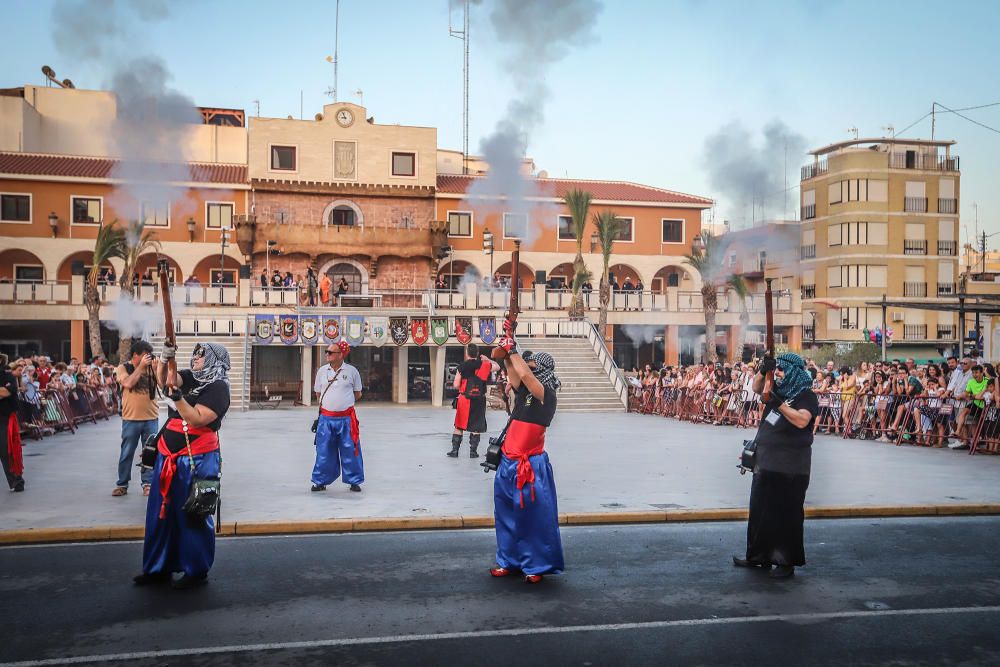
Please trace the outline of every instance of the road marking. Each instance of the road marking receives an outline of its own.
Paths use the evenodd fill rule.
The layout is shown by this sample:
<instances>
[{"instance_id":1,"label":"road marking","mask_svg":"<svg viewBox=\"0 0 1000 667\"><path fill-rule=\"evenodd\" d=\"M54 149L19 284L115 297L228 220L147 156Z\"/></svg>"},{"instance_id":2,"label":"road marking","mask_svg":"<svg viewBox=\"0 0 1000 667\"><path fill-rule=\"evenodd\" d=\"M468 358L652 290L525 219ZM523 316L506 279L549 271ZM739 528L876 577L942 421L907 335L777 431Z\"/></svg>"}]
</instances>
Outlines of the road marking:
<instances>
[{"instance_id":1,"label":"road marking","mask_svg":"<svg viewBox=\"0 0 1000 667\"><path fill-rule=\"evenodd\" d=\"M646 622L510 629L333 639L205 647L57 658L5 663L0 663L0 667L32 667L150 659L231 653L250 653L266 651L373 645L397 643L563 634L587 632L609 632L718 625L778 622L811 622L827 620L957 614L1000 613L1000 606L981 606L914 609L865 610L753 616L719 617Z\"/></svg>"}]
</instances>

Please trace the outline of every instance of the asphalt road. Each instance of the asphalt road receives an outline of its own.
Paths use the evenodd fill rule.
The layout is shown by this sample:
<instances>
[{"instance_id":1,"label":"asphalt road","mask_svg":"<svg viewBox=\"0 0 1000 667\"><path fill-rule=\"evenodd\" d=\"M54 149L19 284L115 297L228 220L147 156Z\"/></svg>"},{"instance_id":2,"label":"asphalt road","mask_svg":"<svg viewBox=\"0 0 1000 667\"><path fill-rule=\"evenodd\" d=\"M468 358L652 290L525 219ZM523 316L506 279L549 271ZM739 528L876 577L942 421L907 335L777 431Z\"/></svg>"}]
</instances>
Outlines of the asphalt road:
<instances>
[{"instance_id":1,"label":"asphalt road","mask_svg":"<svg viewBox=\"0 0 1000 667\"><path fill-rule=\"evenodd\" d=\"M771 581L763 573L732 568L729 557L743 548L743 523L581 527L562 529L568 571L531 587L514 578L495 580L487 575L494 547L492 531L447 531L221 540L210 585L193 591L134 589L129 580L139 567L141 544L119 543L0 548L0 661L33 664L104 663L138 665L188 664L581 665L981 665L1000 664L1000 569L1000 519L993 518L810 521L806 526L808 565L787 581Z\"/></svg>"}]
</instances>

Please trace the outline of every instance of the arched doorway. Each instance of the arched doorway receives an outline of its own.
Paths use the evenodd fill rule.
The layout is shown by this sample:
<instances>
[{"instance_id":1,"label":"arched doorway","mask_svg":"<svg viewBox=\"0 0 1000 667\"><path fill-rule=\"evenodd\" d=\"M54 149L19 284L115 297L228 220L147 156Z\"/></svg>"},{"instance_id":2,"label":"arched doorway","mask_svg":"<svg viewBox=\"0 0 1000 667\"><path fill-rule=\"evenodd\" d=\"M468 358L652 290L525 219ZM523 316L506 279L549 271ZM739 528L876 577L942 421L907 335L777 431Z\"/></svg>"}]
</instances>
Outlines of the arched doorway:
<instances>
[{"instance_id":1,"label":"arched doorway","mask_svg":"<svg viewBox=\"0 0 1000 667\"><path fill-rule=\"evenodd\" d=\"M142 285L149 286L154 285L158 279L156 272L158 260L163 259L167 260L169 268L168 279L171 284L179 284L183 281L184 277L181 272L178 262L166 255L153 253L148 253L138 258L136 265L136 272Z\"/></svg>"},{"instance_id":2,"label":"arched doorway","mask_svg":"<svg viewBox=\"0 0 1000 667\"><path fill-rule=\"evenodd\" d=\"M668 287L683 287L689 289L693 289L693 285L690 274L683 267L675 265L666 266L657 271L650 286L651 290L656 293L664 293Z\"/></svg>"},{"instance_id":3,"label":"arched doorway","mask_svg":"<svg viewBox=\"0 0 1000 667\"><path fill-rule=\"evenodd\" d=\"M60 282L69 282L72 278L72 270L74 262L81 262L85 270L89 273L93 259L93 251L78 251L64 258L58 267L56 279ZM98 280L100 282L105 282L103 276L108 275L118 275L114 269L111 262L106 260L101 266L102 270Z\"/></svg>"},{"instance_id":4,"label":"arched doorway","mask_svg":"<svg viewBox=\"0 0 1000 667\"><path fill-rule=\"evenodd\" d=\"M522 288L530 288L534 283L534 270L523 262L519 262L518 267L518 278ZM496 272L504 281L509 283L512 265L509 261L497 267Z\"/></svg>"},{"instance_id":5,"label":"arched doorway","mask_svg":"<svg viewBox=\"0 0 1000 667\"><path fill-rule=\"evenodd\" d=\"M330 278L332 282L334 292L338 291L342 278L347 284L347 294L355 295L367 293L367 280L363 279L363 275L360 269L354 263L350 263L346 261L337 261L329 266L325 272Z\"/></svg>"},{"instance_id":6,"label":"arched doorway","mask_svg":"<svg viewBox=\"0 0 1000 667\"><path fill-rule=\"evenodd\" d=\"M633 286L637 285L640 279L637 271L629 265L618 263L609 267L609 280L613 278L616 280L619 287L623 287L628 278Z\"/></svg>"},{"instance_id":7,"label":"arched doorway","mask_svg":"<svg viewBox=\"0 0 1000 667\"><path fill-rule=\"evenodd\" d=\"M31 283L43 283L47 277L43 262L34 254L26 250L18 249L10 249L0 252L0 282Z\"/></svg>"},{"instance_id":8,"label":"arched doorway","mask_svg":"<svg viewBox=\"0 0 1000 667\"><path fill-rule=\"evenodd\" d=\"M199 261L185 283L190 286L196 284L207 286L234 286L238 284L238 276L240 264L237 260L227 255L224 256L224 265L220 260L220 255L211 255Z\"/></svg>"},{"instance_id":9,"label":"arched doorway","mask_svg":"<svg viewBox=\"0 0 1000 667\"><path fill-rule=\"evenodd\" d=\"M548 287L568 289L572 287L574 272L574 268L572 263L566 262L558 265L551 270L548 275Z\"/></svg>"},{"instance_id":10,"label":"arched doorway","mask_svg":"<svg viewBox=\"0 0 1000 667\"><path fill-rule=\"evenodd\" d=\"M437 276L439 281L436 284L439 288L443 282L443 289L460 289L463 284L473 282L477 284L481 283L482 277L480 271L473 265L469 262L464 260L445 261L439 269Z\"/></svg>"}]
</instances>

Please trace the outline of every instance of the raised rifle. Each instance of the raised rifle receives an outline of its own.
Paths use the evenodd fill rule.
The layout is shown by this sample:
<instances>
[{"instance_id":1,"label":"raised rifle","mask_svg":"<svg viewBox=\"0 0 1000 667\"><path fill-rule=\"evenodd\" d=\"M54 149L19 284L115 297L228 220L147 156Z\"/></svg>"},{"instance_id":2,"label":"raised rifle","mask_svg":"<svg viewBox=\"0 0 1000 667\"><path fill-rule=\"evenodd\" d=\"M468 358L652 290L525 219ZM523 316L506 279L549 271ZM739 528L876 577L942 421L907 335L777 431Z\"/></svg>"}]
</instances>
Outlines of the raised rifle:
<instances>
[{"instance_id":1,"label":"raised rifle","mask_svg":"<svg viewBox=\"0 0 1000 667\"><path fill-rule=\"evenodd\" d=\"M521 241L516 239L514 242L514 248L511 258L511 270L509 303L505 319L511 323L511 335L516 329L517 317L519 313L519 250ZM504 404L506 412L510 415L511 411L510 401L504 386L501 390L501 398Z\"/></svg>"},{"instance_id":2,"label":"raised rifle","mask_svg":"<svg viewBox=\"0 0 1000 667\"><path fill-rule=\"evenodd\" d=\"M773 313L773 294L771 284L773 279L765 279L765 319L766 323L765 346L765 358L774 358L774 336ZM765 376L764 385L762 393L762 399L765 404L771 400L774 387L774 376L773 371L769 371Z\"/></svg>"}]
</instances>

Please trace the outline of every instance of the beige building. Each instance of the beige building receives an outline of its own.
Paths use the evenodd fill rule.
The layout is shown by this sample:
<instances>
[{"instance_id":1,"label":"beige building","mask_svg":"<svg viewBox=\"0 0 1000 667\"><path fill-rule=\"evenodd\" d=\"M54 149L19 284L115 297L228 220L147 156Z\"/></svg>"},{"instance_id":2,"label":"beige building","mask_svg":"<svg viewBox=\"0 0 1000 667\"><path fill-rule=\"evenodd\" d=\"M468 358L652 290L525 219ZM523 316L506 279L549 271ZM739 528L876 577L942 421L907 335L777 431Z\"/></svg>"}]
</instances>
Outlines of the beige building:
<instances>
[{"instance_id":1,"label":"beige building","mask_svg":"<svg viewBox=\"0 0 1000 667\"><path fill-rule=\"evenodd\" d=\"M821 343L861 341L864 330L882 326L882 309L867 304L885 297L892 302L953 302L958 286L959 158L951 154L952 141L875 138L840 142L812 151L813 162L801 168L801 242L804 340ZM894 306L887 311L887 326L893 330L893 346L909 356L936 356L956 343L957 323L955 314Z\"/></svg>"}]
</instances>

